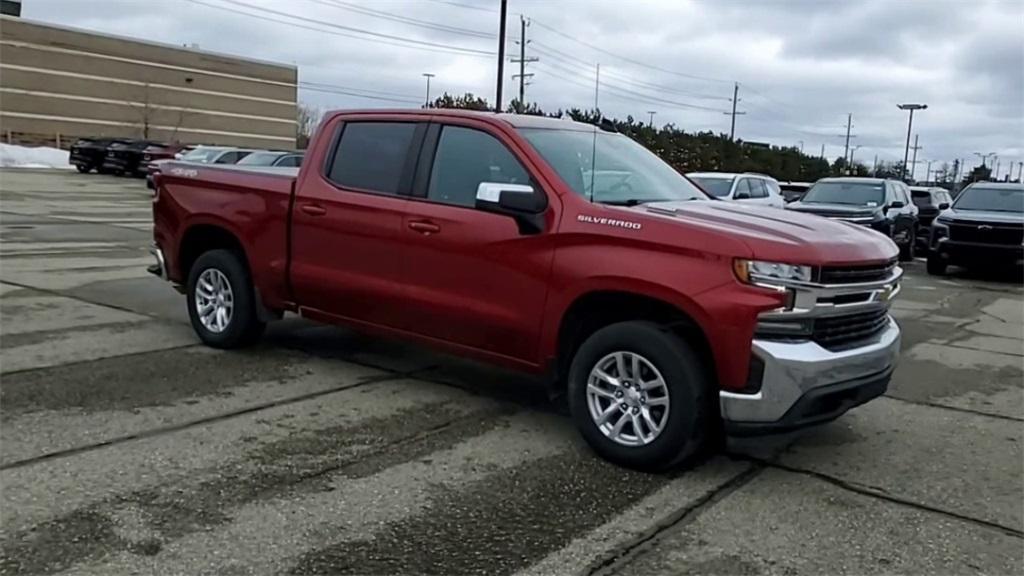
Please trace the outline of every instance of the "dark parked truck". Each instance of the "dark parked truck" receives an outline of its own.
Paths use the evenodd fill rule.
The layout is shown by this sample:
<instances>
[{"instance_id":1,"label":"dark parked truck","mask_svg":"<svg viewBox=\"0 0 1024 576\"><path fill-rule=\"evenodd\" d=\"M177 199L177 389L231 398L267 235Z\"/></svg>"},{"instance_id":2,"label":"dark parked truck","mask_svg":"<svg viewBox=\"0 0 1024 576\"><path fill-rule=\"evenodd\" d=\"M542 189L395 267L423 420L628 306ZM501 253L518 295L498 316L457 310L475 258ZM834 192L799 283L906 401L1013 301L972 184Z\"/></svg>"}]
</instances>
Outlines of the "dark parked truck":
<instances>
[{"instance_id":1,"label":"dark parked truck","mask_svg":"<svg viewBox=\"0 0 1024 576\"><path fill-rule=\"evenodd\" d=\"M707 450L726 431L749 434L786 430L830 420L885 391L900 350L900 329L887 312L902 275L893 241L861 226L802 214L759 210L712 199L649 151L627 137L577 122L528 116L433 110L338 112L326 115L298 172L169 162L156 177L154 204L155 265L150 268L185 292L192 325L204 343L228 349L255 342L267 322L289 312L374 333L411 339L463 355L546 376L555 391L564 391L578 429L597 452L616 463L646 469L662 468Z\"/></svg>"},{"instance_id":2,"label":"dark parked truck","mask_svg":"<svg viewBox=\"0 0 1024 576\"><path fill-rule=\"evenodd\" d=\"M69 153L69 163L75 166L79 172L86 173L95 170L100 171L109 146L115 143L129 143L129 139L107 138L79 138L71 147Z\"/></svg>"},{"instance_id":3,"label":"dark parked truck","mask_svg":"<svg viewBox=\"0 0 1024 576\"><path fill-rule=\"evenodd\" d=\"M943 275L950 264L968 267L989 266L1021 266L1024 262L1024 183L1011 183L978 182L970 185L961 192L951 206L947 206L931 224L930 249L927 266L929 274Z\"/></svg>"},{"instance_id":4,"label":"dark parked truck","mask_svg":"<svg viewBox=\"0 0 1024 576\"><path fill-rule=\"evenodd\" d=\"M843 177L822 179L813 184L805 195L799 200L786 205L786 209L818 215L861 225L875 230L892 239L899 247L901 260L908 261L914 259L918 224L918 208L910 201L910 189L903 182L878 178Z\"/></svg>"},{"instance_id":5,"label":"dark parked truck","mask_svg":"<svg viewBox=\"0 0 1024 576\"><path fill-rule=\"evenodd\" d=\"M112 143L107 149L101 167L103 171L119 175L130 175L145 174L148 163L144 161L145 150L155 146L161 147L166 145L144 140L132 140L130 141L121 141Z\"/></svg>"}]
</instances>

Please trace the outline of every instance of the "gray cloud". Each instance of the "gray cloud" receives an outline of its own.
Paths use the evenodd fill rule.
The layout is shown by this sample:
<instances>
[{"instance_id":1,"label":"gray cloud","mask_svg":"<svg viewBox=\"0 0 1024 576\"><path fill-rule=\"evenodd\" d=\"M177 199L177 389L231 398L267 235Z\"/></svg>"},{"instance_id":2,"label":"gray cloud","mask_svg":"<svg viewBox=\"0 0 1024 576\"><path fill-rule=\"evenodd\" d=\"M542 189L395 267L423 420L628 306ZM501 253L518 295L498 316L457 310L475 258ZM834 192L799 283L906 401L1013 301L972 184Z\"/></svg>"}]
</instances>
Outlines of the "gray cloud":
<instances>
[{"instance_id":1,"label":"gray cloud","mask_svg":"<svg viewBox=\"0 0 1024 576\"><path fill-rule=\"evenodd\" d=\"M510 0L508 50L517 51L520 12L538 21L530 29L530 54L542 60L528 70L535 74L526 96L546 109L593 104L594 64L601 63L603 81L599 105L608 115L647 118L647 110L657 110L656 121L691 130L728 131L729 118L717 111L691 108L728 109L733 80L740 83L741 111L736 133L743 138L792 146L803 140L806 152L817 152L823 143L830 158L841 154L846 112L854 115L858 159L902 159L907 116L896 108L898 102L923 101L930 109L914 117L923 147L918 157L940 161L972 157L971 151L997 151L1005 161L1020 161L1024 155L1024 5L1016 0L971 2L960 0L798 0L638 1ZM433 52L371 42L259 20L237 13L249 10L222 0L201 0L225 8L220 10L181 0L160 3L118 0L99 3L74 0L34 0L24 4L24 17L113 33L298 64L301 80L386 92L402 100L420 101L424 94L423 72L434 72L433 93L470 91L494 100L495 58ZM336 24L417 40L495 52L497 40L423 28L346 9L344 4L496 35L498 0L239 0L327 24ZM300 99L329 108L411 105L300 89ZM518 67L509 63L506 67L506 100L518 91L511 77ZM563 37L542 24L627 59L620 59ZM301 21L301 25L330 30L327 26Z\"/></svg>"}]
</instances>

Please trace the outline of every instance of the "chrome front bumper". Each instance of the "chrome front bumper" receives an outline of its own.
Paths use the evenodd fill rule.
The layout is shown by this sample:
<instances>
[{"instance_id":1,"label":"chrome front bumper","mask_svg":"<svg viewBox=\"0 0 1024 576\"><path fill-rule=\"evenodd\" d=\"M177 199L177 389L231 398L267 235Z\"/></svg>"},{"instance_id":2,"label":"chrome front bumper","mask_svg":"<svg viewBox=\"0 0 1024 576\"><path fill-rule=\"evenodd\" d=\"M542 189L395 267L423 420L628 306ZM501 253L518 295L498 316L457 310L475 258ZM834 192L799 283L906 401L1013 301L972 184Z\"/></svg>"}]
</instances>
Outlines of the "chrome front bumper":
<instances>
[{"instance_id":1,"label":"chrome front bumper","mask_svg":"<svg viewBox=\"0 0 1024 576\"><path fill-rule=\"evenodd\" d=\"M729 428L737 432L762 433L796 428L833 419L852 407L879 395L884 392L898 357L901 339L899 326L890 316L888 326L868 343L853 349L832 352L811 341L792 343L754 339L752 353L765 363L761 389L755 395L720 391L721 413Z\"/></svg>"}]
</instances>

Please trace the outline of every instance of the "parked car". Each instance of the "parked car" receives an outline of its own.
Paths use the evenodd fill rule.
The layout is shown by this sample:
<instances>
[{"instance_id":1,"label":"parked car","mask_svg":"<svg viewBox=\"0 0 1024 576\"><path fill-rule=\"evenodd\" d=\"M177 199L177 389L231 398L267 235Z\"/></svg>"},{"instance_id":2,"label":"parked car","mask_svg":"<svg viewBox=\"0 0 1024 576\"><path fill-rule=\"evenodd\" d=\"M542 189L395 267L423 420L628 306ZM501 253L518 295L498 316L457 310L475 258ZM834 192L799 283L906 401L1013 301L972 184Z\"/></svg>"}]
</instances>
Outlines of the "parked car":
<instances>
[{"instance_id":1,"label":"parked car","mask_svg":"<svg viewBox=\"0 0 1024 576\"><path fill-rule=\"evenodd\" d=\"M940 213L931 225L930 246L927 269L930 274L943 275L950 264L969 267L978 265L1005 264L1020 266L1024 263L1024 185L1017 183L976 182L962 190L950 207Z\"/></svg>"},{"instance_id":2,"label":"parked car","mask_svg":"<svg viewBox=\"0 0 1024 576\"><path fill-rule=\"evenodd\" d=\"M918 207L917 249L926 254L929 246L930 230L932 222L942 210L949 208L953 201L948 191L939 187L910 186L912 202Z\"/></svg>"},{"instance_id":3,"label":"parked car","mask_svg":"<svg viewBox=\"0 0 1024 576\"><path fill-rule=\"evenodd\" d=\"M792 429L827 421L885 392L900 348L900 329L887 312L902 278L893 242L870 230L796 212L781 217L760 207L715 201L658 157L625 135L567 120L455 110L329 112L307 151L309 158L295 174L171 161L159 172L153 205L155 263L149 270L182 288L193 330L210 347L235 348L256 342L268 321L290 311L311 319L413 340L544 376L567 395L572 416L585 439L603 456L622 465L658 470L713 448L719 429L749 434Z\"/></svg>"},{"instance_id":4,"label":"parked car","mask_svg":"<svg viewBox=\"0 0 1024 576\"><path fill-rule=\"evenodd\" d=\"M163 144L146 140L128 140L130 141L115 142L108 146L101 167L105 172L121 175L134 175L138 173L144 173L147 165L143 160L144 151L153 146L166 146Z\"/></svg>"},{"instance_id":5,"label":"parked car","mask_svg":"<svg viewBox=\"0 0 1024 576\"><path fill-rule=\"evenodd\" d=\"M707 193L722 200L742 201L749 204L782 208L785 203L781 195L778 181L768 176L751 173L693 172L686 175Z\"/></svg>"},{"instance_id":6,"label":"parked car","mask_svg":"<svg viewBox=\"0 0 1024 576\"><path fill-rule=\"evenodd\" d=\"M100 171L109 146L115 143L128 143L130 139L116 138L80 138L70 147L69 158L69 163L75 166L80 173L87 173L94 169Z\"/></svg>"},{"instance_id":7,"label":"parked car","mask_svg":"<svg viewBox=\"0 0 1024 576\"><path fill-rule=\"evenodd\" d=\"M199 146L181 157L181 161L205 164L234 164L256 151L251 149L244 149L232 147L214 146Z\"/></svg>"},{"instance_id":8,"label":"parked car","mask_svg":"<svg viewBox=\"0 0 1024 576\"><path fill-rule=\"evenodd\" d=\"M915 242L918 224L918 209L910 200L910 191L905 183L889 179L853 177L819 179L808 191L801 200L788 204L787 209L814 214L857 224L871 228L891 238L899 248L901 261L913 260L915 253Z\"/></svg>"},{"instance_id":9,"label":"parked car","mask_svg":"<svg viewBox=\"0 0 1024 576\"><path fill-rule=\"evenodd\" d=\"M287 167L300 167L303 159L303 153L294 151L255 151L236 163L241 166Z\"/></svg>"},{"instance_id":10,"label":"parked car","mask_svg":"<svg viewBox=\"0 0 1024 576\"><path fill-rule=\"evenodd\" d=\"M784 201L788 203L800 200L803 197L813 184L809 182L780 182L779 184Z\"/></svg>"},{"instance_id":11,"label":"parked car","mask_svg":"<svg viewBox=\"0 0 1024 576\"><path fill-rule=\"evenodd\" d=\"M140 167L145 168L149 162L160 160L175 159L178 154L194 149L194 146L190 146L179 143L153 143L144 149Z\"/></svg>"}]
</instances>

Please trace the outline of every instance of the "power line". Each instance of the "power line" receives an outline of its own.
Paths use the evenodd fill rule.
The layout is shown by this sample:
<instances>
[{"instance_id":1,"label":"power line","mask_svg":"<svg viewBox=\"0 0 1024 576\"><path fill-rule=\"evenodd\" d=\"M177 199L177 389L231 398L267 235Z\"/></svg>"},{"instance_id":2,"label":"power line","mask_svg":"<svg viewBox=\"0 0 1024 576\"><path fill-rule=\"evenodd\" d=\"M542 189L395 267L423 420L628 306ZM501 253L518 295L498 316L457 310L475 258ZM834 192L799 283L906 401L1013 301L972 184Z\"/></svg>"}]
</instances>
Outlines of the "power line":
<instances>
[{"instance_id":1,"label":"power line","mask_svg":"<svg viewBox=\"0 0 1024 576\"><path fill-rule=\"evenodd\" d=\"M306 90L333 94L337 94L366 99L380 101L384 101L408 104L421 104L422 102L418 99L395 98L386 96L365 94L360 94L349 90L334 88L327 88L310 86L300 83L299 88Z\"/></svg>"},{"instance_id":2,"label":"power line","mask_svg":"<svg viewBox=\"0 0 1024 576\"><path fill-rule=\"evenodd\" d=\"M332 89L357 91L366 93L418 101L419 96L404 93L400 93L389 91L350 87L327 83L310 81L301 81L298 83L299 87L309 88Z\"/></svg>"},{"instance_id":3,"label":"power line","mask_svg":"<svg viewBox=\"0 0 1024 576\"><path fill-rule=\"evenodd\" d=\"M624 88L612 83L602 82L600 85L602 89L624 94L635 100L640 100L650 103L674 106L679 108L683 108L714 112L725 112L725 110L670 100ZM552 68L556 72L566 73L581 76L580 71L571 69L549 62L542 61L537 64ZM569 80L563 76L558 74L560 79Z\"/></svg>"},{"instance_id":4,"label":"power line","mask_svg":"<svg viewBox=\"0 0 1024 576\"><path fill-rule=\"evenodd\" d=\"M370 8L363 7L339 0L308 0L323 5L330 6L382 19L403 23L428 29L489 39L495 38L495 34L482 31L452 26L445 24L412 18Z\"/></svg>"},{"instance_id":5,"label":"power line","mask_svg":"<svg viewBox=\"0 0 1024 576\"><path fill-rule=\"evenodd\" d=\"M663 68L611 52L605 49L574 37L558 30L535 19L531 20L537 25L547 30L565 38L578 43L598 52L605 54L636 65L666 73L686 78L710 82L731 83L734 81L695 75L680 72Z\"/></svg>"},{"instance_id":6,"label":"power line","mask_svg":"<svg viewBox=\"0 0 1024 576\"><path fill-rule=\"evenodd\" d=\"M449 5L466 9L470 9L475 10L492 13L498 13L498 10L491 9L486 7L470 5L446 0L429 0L436 3Z\"/></svg>"},{"instance_id":7,"label":"power line","mask_svg":"<svg viewBox=\"0 0 1024 576\"><path fill-rule=\"evenodd\" d=\"M647 88L689 97L712 100L730 101L729 97L687 91L635 79L624 75L606 71L604 75L626 82ZM580 65L588 68L593 67L595 63L586 61L542 43L530 40L533 46L545 52L547 56L575 66Z\"/></svg>"},{"instance_id":8,"label":"power line","mask_svg":"<svg viewBox=\"0 0 1024 576\"><path fill-rule=\"evenodd\" d=\"M369 31L294 15L244 3L237 0L219 0L227 3L243 7L260 13L264 12L348 32L346 33L324 30L320 28L313 28L292 22L279 20L260 14L254 14L223 6L212 4L199 0L187 0L193 3L251 17L342 36L368 41L394 45L409 48L413 48L476 56L487 57L493 56L494 52L412 39ZM362 34L369 37L360 36L352 34ZM394 44L400 42L405 44Z\"/></svg>"}]
</instances>

